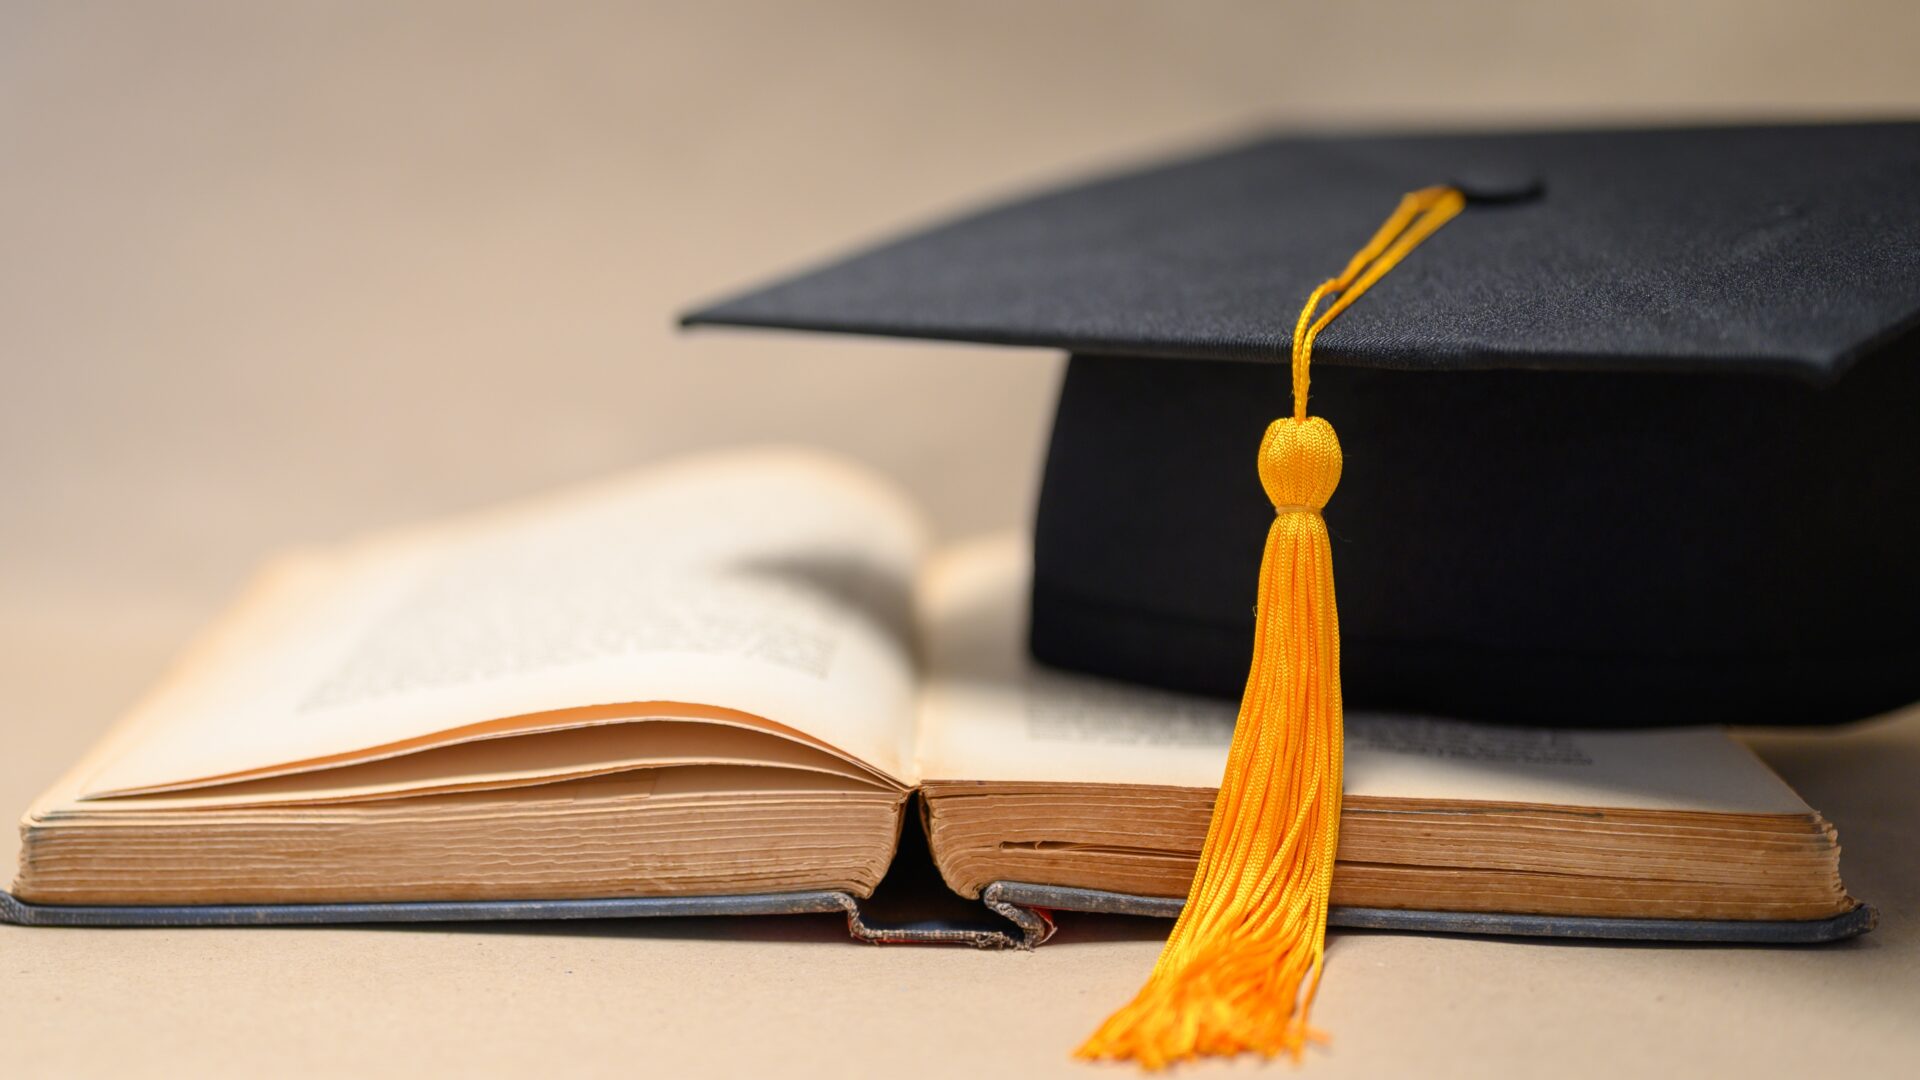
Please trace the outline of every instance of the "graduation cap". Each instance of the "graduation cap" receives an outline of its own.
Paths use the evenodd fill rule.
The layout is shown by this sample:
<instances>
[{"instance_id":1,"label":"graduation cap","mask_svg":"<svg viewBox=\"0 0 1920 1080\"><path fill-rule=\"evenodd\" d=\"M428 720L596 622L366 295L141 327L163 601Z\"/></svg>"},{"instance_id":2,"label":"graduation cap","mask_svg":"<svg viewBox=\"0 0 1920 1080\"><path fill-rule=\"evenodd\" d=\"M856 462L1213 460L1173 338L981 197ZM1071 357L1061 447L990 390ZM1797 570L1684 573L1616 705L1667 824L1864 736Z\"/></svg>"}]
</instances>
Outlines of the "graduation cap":
<instances>
[{"instance_id":1,"label":"graduation cap","mask_svg":"<svg viewBox=\"0 0 1920 1080\"><path fill-rule=\"evenodd\" d=\"M1920 699L1920 123L1277 139L1090 182L984 211L693 312L684 321L1062 348L1070 354L1037 512L1031 644L1038 659L1069 668L1181 689L1244 696L1240 725L1192 896L1148 987L1083 1049L1155 1063L1200 1052L1299 1049L1319 962L1338 805L1341 703L1573 727L1674 722L1809 723L1852 719ZM1328 559L1340 564L1337 618Z\"/></svg>"}]
</instances>

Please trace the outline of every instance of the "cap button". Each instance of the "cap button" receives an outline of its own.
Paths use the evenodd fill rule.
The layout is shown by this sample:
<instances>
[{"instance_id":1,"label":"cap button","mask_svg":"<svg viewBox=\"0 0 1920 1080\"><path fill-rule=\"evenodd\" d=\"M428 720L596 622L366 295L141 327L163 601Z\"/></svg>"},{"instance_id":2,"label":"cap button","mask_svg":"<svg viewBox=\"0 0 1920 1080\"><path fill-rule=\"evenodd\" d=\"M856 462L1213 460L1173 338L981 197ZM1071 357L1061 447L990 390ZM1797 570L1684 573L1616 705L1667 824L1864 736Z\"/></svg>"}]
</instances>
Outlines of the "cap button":
<instances>
[{"instance_id":1,"label":"cap button","mask_svg":"<svg viewBox=\"0 0 1920 1080\"><path fill-rule=\"evenodd\" d=\"M1495 167L1485 167L1459 171L1450 178L1449 183L1463 194L1469 203L1482 204L1511 204L1532 201L1544 195L1546 182L1539 174L1524 170Z\"/></svg>"}]
</instances>

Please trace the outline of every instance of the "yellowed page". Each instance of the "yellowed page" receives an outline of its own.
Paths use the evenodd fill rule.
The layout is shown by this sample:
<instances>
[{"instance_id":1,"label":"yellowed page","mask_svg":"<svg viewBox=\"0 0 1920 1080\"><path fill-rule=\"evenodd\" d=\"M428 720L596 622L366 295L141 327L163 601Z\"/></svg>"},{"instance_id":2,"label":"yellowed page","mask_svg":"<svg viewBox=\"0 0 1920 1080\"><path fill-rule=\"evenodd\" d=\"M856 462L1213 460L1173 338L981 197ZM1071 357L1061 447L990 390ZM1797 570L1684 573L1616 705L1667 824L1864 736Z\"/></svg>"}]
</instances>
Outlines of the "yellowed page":
<instances>
[{"instance_id":1,"label":"yellowed page","mask_svg":"<svg viewBox=\"0 0 1920 1080\"><path fill-rule=\"evenodd\" d=\"M958 546L932 560L922 585L922 615L929 671L923 696L917 756L923 779L1216 787L1219 782L1236 715L1235 703L1162 692L1046 669L1032 661L1024 647L1030 563L1024 538L1006 534ZM1348 714L1345 789L1348 796L1737 813L1807 813L1805 803L1749 751L1716 727L1630 731L1566 731L1475 725L1429 718Z\"/></svg>"},{"instance_id":2,"label":"yellowed page","mask_svg":"<svg viewBox=\"0 0 1920 1080\"><path fill-rule=\"evenodd\" d=\"M88 806L136 811L331 804L450 792L506 789L643 769L716 765L747 765L823 772L889 790L898 789L859 766L810 745L741 726L707 720L690 721L661 718L567 728L531 734L469 741L352 765L166 793L93 801Z\"/></svg>"},{"instance_id":3,"label":"yellowed page","mask_svg":"<svg viewBox=\"0 0 1920 1080\"><path fill-rule=\"evenodd\" d=\"M81 785L84 795L145 790L422 745L442 733L512 718L641 701L672 717L679 702L771 719L907 782L914 697L910 596L926 546L922 527L905 500L875 479L831 458L795 450L762 450L698 458L447 524L368 540L284 564L129 721Z\"/></svg>"}]
</instances>

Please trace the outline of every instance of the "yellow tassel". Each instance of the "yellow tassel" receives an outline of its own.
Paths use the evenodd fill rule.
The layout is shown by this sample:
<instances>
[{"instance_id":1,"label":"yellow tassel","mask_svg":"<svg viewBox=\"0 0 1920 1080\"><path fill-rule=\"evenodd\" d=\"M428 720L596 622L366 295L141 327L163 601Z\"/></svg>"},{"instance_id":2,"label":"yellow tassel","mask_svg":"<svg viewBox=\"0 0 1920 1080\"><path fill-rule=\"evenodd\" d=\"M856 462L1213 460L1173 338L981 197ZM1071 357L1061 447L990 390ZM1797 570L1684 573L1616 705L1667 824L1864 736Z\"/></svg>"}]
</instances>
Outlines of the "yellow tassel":
<instances>
[{"instance_id":1,"label":"yellow tassel","mask_svg":"<svg viewBox=\"0 0 1920 1080\"><path fill-rule=\"evenodd\" d=\"M1338 626L1328 533L1321 512L1340 479L1343 455L1331 424L1306 414L1311 348L1319 332L1418 244L1463 209L1464 197L1444 186L1412 192L1341 275L1315 289L1297 323L1292 352L1294 415L1270 424L1259 449L1259 480L1276 507L1260 570L1253 659L1220 791L1187 902L1145 987L1076 1051L1082 1058L1132 1059L1151 1069L1204 1055L1229 1056L1247 1051L1298 1058L1308 1041L1326 1041L1307 1021L1323 968L1327 912L1337 844L1342 790L1342 715Z\"/></svg>"}]
</instances>

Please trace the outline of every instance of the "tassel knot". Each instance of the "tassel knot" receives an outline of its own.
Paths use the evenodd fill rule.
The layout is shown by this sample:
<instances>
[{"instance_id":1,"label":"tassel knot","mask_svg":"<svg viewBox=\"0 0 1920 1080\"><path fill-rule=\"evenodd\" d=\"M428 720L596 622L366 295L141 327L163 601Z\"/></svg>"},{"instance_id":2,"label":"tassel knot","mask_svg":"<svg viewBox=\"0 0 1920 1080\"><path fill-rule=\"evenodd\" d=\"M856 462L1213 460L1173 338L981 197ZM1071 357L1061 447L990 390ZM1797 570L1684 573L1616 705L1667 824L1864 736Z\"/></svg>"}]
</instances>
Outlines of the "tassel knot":
<instances>
[{"instance_id":1,"label":"tassel knot","mask_svg":"<svg viewBox=\"0 0 1920 1080\"><path fill-rule=\"evenodd\" d=\"M1289 417L1276 420L1269 425L1258 453L1258 470L1262 485L1278 511L1305 509L1316 513L1324 509L1340 479L1343 462L1341 447L1332 426L1321 417L1311 416L1303 420Z\"/></svg>"}]
</instances>

